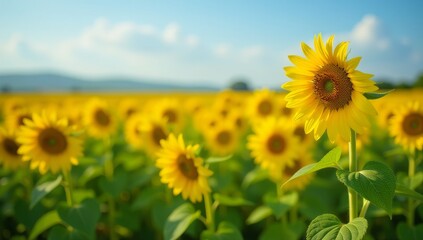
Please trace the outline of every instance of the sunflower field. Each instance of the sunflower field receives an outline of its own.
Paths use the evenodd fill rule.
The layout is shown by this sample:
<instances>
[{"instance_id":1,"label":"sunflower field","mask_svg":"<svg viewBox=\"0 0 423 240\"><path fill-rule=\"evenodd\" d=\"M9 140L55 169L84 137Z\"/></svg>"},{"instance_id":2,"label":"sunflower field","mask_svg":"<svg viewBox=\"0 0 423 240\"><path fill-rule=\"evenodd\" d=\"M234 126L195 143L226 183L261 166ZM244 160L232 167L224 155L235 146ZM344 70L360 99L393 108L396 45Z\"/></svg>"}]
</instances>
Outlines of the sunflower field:
<instances>
[{"instance_id":1,"label":"sunflower field","mask_svg":"<svg viewBox=\"0 0 423 240\"><path fill-rule=\"evenodd\" d=\"M348 43L342 42L333 49L333 36L324 43L320 35L315 37L315 50L302 43L303 56L288 56L294 66L285 67L285 73L290 80L278 91L266 89L251 91L133 93L0 94L0 208L0 239L158 239L262 239L423 239L423 174L422 170L423 128L423 89L385 91L378 89L371 75L357 70L361 58L348 58Z\"/></svg>"}]
</instances>

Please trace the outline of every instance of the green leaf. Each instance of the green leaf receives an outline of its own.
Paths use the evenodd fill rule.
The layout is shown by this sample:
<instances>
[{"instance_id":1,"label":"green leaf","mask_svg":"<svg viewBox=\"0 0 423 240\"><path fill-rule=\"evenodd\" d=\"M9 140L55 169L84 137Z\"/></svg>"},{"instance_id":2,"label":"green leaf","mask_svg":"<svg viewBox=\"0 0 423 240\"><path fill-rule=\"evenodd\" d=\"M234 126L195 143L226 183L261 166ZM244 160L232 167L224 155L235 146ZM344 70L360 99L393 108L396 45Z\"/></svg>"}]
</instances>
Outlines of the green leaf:
<instances>
[{"instance_id":1,"label":"green leaf","mask_svg":"<svg viewBox=\"0 0 423 240\"><path fill-rule=\"evenodd\" d=\"M241 197L233 197L225 196L217 193L213 195L214 199L219 202L219 204L227 206L238 206L253 205L253 203Z\"/></svg>"},{"instance_id":2,"label":"green leaf","mask_svg":"<svg viewBox=\"0 0 423 240\"><path fill-rule=\"evenodd\" d=\"M127 175L124 171L120 171L113 176L113 179L110 180L105 177L101 178L99 182L99 185L102 190L106 193L116 198L125 190L126 190L127 184L127 179L128 179Z\"/></svg>"},{"instance_id":3,"label":"green leaf","mask_svg":"<svg viewBox=\"0 0 423 240\"><path fill-rule=\"evenodd\" d=\"M206 163L209 164L221 162L226 161L232 158L233 155L227 155L229 156L219 157L210 157L205 160Z\"/></svg>"},{"instance_id":4,"label":"green leaf","mask_svg":"<svg viewBox=\"0 0 423 240\"><path fill-rule=\"evenodd\" d=\"M259 239L262 240L272 240L276 239L291 240L298 240L303 234L306 228L305 224L303 222L299 221L298 222L286 223L274 223L266 226L265 231L261 234Z\"/></svg>"},{"instance_id":5,"label":"green leaf","mask_svg":"<svg viewBox=\"0 0 423 240\"><path fill-rule=\"evenodd\" d=\"M61 206L58 208L58 212L61 219L66 223L85 234L91 238L93 237L95 233L96 225L100 217L100 209L99 205L96 200L92 199L86 199L79 204L79 205L72 207L65 206Z\"/></svg>"},{"instance_id":6,"label":"green leaf","mask_svg":"<svg viewBox=\"0 0 423 240\"><path fill-rule=\"evenodd\" d=\"M85 235L79 231L75 229L68 229L65 227L60 225L56 225L58 226L55 226L49 231L47 240L58 240L56 239L65 240L89 240L89 238Z\"/></svg>"},{"instance_id":7,"label":"green leaf","mask_svg":"<svg viewBox=\"0 0 423 240\"><path fill-rule=\"evenodd\" d=\"M49 193L55 189L61 182L62 181L62 177L60 174L54 181L46 182L39 185L34 188L31 195L31 200L30 207L31 209L44 197Z\"/></svg>"},{"instance_id":8,"label":"green leaf","mask_svg":"<svg viewBox=\"0 0 423 240\"><path fill-rule=\"evenodd\" d=\"M378 99L383 97L388 94L394 91L394 89L391 89L383 92L381 91L377 92L365 93L363 94L367 99L372 100Z\"/></svg>"},{"instance_id":9,"label":"green leaf","mask_svg":"<svg viewBox=\"0 0 423 240\"><path fill-rule=\"evenodd\" d=\"M169 216L166 221L164 229L164 239L167 240L171 239L171 240L179 238L187 229L191 223L200 217L201 213L200 211L195 211L193 205L189 203L185 203L174 210Z\"/></svg>"},{"instance_id":10,"label":"green leaf","mask_svg":"<svg viewBox=\"0 0 423 240\"><path fill-rule=\"evenodd\" d=\"M162 193L155 188L151 187L152 188L146 188L145 190L141 191L133 202L131 206L132 211L133 210L137 210L151 206L154 202L156 200L160 198Z\"/></svg>"},{"instance_id":11,"label":"green leaf","mask_svg":"<svg viewBox=\"0 0 423 240\"><path fill-rule=\"evenodd\" d=\"M249 216L246 221L247 224L253 224L258 222L272 215L273 214L273 210L269 207L267 206L260 206L253 210Z\"/></svg>"},{"instance_id":12,"label":"green leaf","mask_svg":"<svg viewBox=\"0 0 423 240\"><path fill-rule=\"evenodd\" d=\"M397 231L397 235L399 239L400 240L418 240L422 239L423 233L423 224L420 224L416 226L411 226L405 223L399 223L396 230Z\"/></svg>"},{"instance_id":13,"label":"green leaf","mask_svg":"<svg viewBox=\"0 0 423 240\"><path fill-rule=\"evenodd\" d=\"M307 165L299 170L288 180L281 186L283 186L290 181L305 175L318 171L322 169L334 167L332 168L338 168L339 170L338 162L341 156L341 149L340 147L336 147L326 154L319 162Z\"/></svg>"},{"instance_id":14,"label":"green leaf","mask_svg":"<svg viewBox=\"0 0 423 240\"><path fill-rule=\"evenodd\" d=\"M399 183L396 184L395 194L397 195L406 196L404 197L415 198L413 199L419 200L423 202L423 195L413 190L412 190L406 186L403 185Z\"/></svg>"},{"instance_id":15,"label":"green leaf","mask_svg":"<svg viewBox=\"0 0 423 240\"><path fill-rule=\"evenodd\" d=\"M367 219L360 217L353 219L349 224L343 224L335 215L331 214L324 214L315 218L310 224L307 230L307 234L306 239L309 240L333 239L336 240L359 240L363 238L366 232L367 228Z\"/></svg>"},{"instance_id":16,"label":"green leaf","mask_svg":"<svg viewBox=\"0 0 423 240\"><path fill-rule=\"evenodd\" d=\"M282 196L281 198L273 198L266 201L266 205L271 208L274 215L279 219L292 207L298 202L298 193L294 192Z\"/></svg>"},{"instance_id":17,"label":"green leaf","mask_svg":"<svg viewBox=\"0 0 423 240\"><path fill-rule=\"evenodd\" d=\"M243 188L246 188L252 184L269 178L269 174L268 171L260 167L256 167L256 168L248 173L244 178L242 185Z\"/></svg>"},{"instance_id":18,"label":"green leaf","mask_svg":"<svg viewBox=\"0 0 423 240\"><path fill-rule=\"evenodd\" d=\"M241 234L237 228L233 225L230 223L225 221L220 223L216 232L214 234L213 232L208 230L203 232L201 235L201 240L242 240L243 238Z\"/></svg>"},{"instance_id":19,"label":"green leaf","mask_svg":"<svg viewBox=\"0 0 423 240\"><path fill-rule=\"evenodd\" d=\"M391 218L392 214L392 201L395 193L396 183L396 178L391 168L381 162L371 161L364 166L363 170L356 172L350 172L347 170L338 170L336 174L339 180L347 186L353 189L364 198L365 198L378 207L384 209L388 213Z\"/></svg>"},{"instance_id":20,"label":"green leaf","mask_svg":"<svg viewBox=\"0 0 423 240\"><path fill-rule=\"evenodd\" d=\"M50 211L44 215L35 223L34 227L31 231L29 238L30 240L35 239L42 233L49 228L56 224L61 223L61 220L59 216L57 211Z\"/></svg>"}]
</instances>

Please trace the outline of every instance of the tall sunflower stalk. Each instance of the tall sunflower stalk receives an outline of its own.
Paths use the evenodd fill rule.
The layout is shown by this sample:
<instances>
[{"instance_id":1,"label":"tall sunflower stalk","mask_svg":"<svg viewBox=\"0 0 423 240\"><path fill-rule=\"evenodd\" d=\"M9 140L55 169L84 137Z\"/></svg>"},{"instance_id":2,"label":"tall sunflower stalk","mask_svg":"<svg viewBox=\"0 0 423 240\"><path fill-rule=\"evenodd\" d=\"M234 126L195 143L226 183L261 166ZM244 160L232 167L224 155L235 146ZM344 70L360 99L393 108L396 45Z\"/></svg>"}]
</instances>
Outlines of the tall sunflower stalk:
<instances>
[{"instance_id":1,"label":"tall sunflower stalk","mask_svg":"<svg viewBox=\"0 0 423 240\"><path fill-rule=\"evenodd\" d=\"M324 238L342 238L346 231L355 239L363 238L367 229L367 222L364 217L370 201L384 209L391 215L392 200L395 188L395 176L390 168L379 162L370 162L363 167L368 171L360 172L356 149L356 133L362 134L370 125L370 119L377 115L376 110L364 95L379 90L371 79L373 75L356 70L362 58L356 57L348 60L348 42L341 42L333 49L334 36L329 37L325 45L320 34L314 38L314 50L305 43L300 44L306 57L290 55L289 59L295 65L284 68L287 76L292 79L281 87L289 91L285 98L287 102L287 107L295 110L294 120L305 120L304 131L308 134L312 132L317 141L326 131L329 139L332 143L340 141L349 142L349 169L344 169L338 164L341 154L340 147L329 152L320 162L300 169L289 181L324 168L332 167L337 169L336 173L339 180L347 186L349 199L349 221L346 225L354 226L343 228L341 222L336 216L329 214L323 214L312 221L307 231L307 239ZM388 185L383 194L374 194L382 189L372 189L372 187L384 184ZM362 210L359 217L359 196L364 197ZM375 176L369 176L370 171ZM352 227L358 231L351 231Z\"/></svg>"},{"instance_id":2,"label":"tall sunflower stalk","mask_svg":"<svg viewBox=\"0 0 423 240\"><path fill-rule=\"evenodd\" d=\"M214 173L203 165L203 159L197 156L199 147L199 145L186 145L182 136L182 135L177 136L170 134L167 140L161 140L161 145L162 147L158 153L158 158L156 165L160 170L161 182L168 185L169 188L173 190L173 194L177 195L181 194L184 199L189 199L192 203L201 202L204 197L204 202L206 217L205 219L199 215L193 215L197 218L200 218L206 225L209 231L214 232L215 230L214 209L210 194L211 190L208 181L208 177Z\"/></svg>"},{"instance_id":3,"label":"tall sunflower stalk","mask_svg":"<svg viewBox=\"0 0 423 240\"><path fill-rule=\"evenodd\" d=\"M74 129L69 125L67 118L59 118L57 113L44 111L40 114L34 113L31 118L25 120L17 140L20 145L18 151L24 161L30 161L30 167L35 170L37 167L41 174L45 174L49 171L56 173L62 171L67 202L71 208L73 205L72 184L70 174L71 166L78 164L78 157L82 155L82 141L80 136L74 134Z\"/></svg>"}]
</instances>

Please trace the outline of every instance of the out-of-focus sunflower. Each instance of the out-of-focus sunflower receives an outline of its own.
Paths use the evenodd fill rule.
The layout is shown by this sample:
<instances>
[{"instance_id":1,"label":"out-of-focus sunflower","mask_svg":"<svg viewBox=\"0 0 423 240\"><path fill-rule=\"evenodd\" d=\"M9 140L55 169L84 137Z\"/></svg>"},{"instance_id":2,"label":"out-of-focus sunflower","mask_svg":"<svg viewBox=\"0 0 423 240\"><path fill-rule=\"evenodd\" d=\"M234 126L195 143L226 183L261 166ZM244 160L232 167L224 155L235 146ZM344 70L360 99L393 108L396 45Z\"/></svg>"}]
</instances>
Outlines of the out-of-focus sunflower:
<instances>
[{"instance_id":1,"label":"out-of-focus sunflower","mask_svg":"<svg viewBox=\"0 0 423 240\"><path fill-rule=\"evenodd\" d=\"M348 42L342 42L333 49L332 48L334 36L330 37L325 45L320 34L314 38L315 50L311 49L306 43L301 43L302 49L306 57L294 56L289 56L290 61L296 66L284 67L287 76L293 80L284 84L283 88L290 91L285 98L287 102L287 107L294 108L296 112L294 116L295 119L306 118L305 131L307 134L314 130L314 136L317 141L327 129L328 136L331 142L334 142L339 134L346 141L350 141L350 128L358 133L362 133L364 129L370 127L369 119L377 114L373 106L363 95L363 93L376 91L378 89L375 84L371 79L373 75L361 72L356 69L361 59L357 57L347 60L348 50Z\"/></svg>"},{"instance_id":2,"label":"out-of-focus sunflower","mask_svg":"<svg viewBox=\"0 0 423 240\"><path fill-rule=\"evenodd\" d=\"M255 162L265 169L269 169L277 165L292 165L300 149L300 146L298 137L294 135L292 123L288 119L282 118L276 118L272 117L267 119L260 123L253 126L254 134L249 136L247 146L255 160Z\"/></svg>"},{"instance_id":3,"label":"out-of-focus sunflower","mask_svg":"<svg viewBox=\"0 0 423 240\"><path fill-rule=\"evenodd\" d=\"M241 134L245 132L247 129L249 125L248 121L244 115L242 111L233 109L235 110L233 110L231 111L226 121L228 121L232 123L237 131Z\"/></svg>"},{"instance_id":4,"label":"out-of-focus sunflower","mask_svg":"<svg viewBox=\"0 0 423 240\"><path fill-rule=\"evenodd\" d=\"M141 103L135 99L133 98L126 98L119 102L119 108L118 106L120 117L121 119L125 120L132 116L134 114L138 113L142 110L141 107Z\"/></svg>"},{"instance_id":5,"label":"out-of-focus sunflower","mask_svg":"<svg viewBox=\"0 0 423 240\"><path fill-rule=\"evenodd\" d=\"M174 132L178 132L182 130L183 127L185 122L184 115L182 111L181 104L177 99L163 99L163 100L157 103L156 108L155 110L158 118L164 118L167 122L170 127Z\"/></svg>"},{"instance_id":6,"label":"out-of-focus sunflower","mask_svg":"<svg viewBox=\"0 0 423 240\"><path fill-rule=\"evenodd\" d=\"M182 135L179 135L177 139L172 133L167 140L162 140L161 143L162 147L158 153L158 158L156 165L160 170L161 181L173 190L174 195L182 194L183 199L189 199L193 203L202 201L203 194L208 194L211 190L208 183L208 177L213 174L210 170L203 166L203 159L197 156L199 145L185 145Z\"/></svg>"},{"instance_id":7,"label":"out-of-focus sunflower","mask_svg":"<svg viewBox=\"0 0 423 240\"><path fill-rule=\"evenodd\" d=\"M260 121L268 117L273 116L278 116L280 112L278 108L278 105L276 101L275 93L267 89L261 89L263 90L258 90L254 92L253 96L250 97L248 105L248 110L250 118L252 122Z\"/></svg>"},{"instance_id":8,"label":"out-of-focus sunflower","mask_svg":"<svg viewBox=\"0 0 423 240\"><path fill-rule=\"evenodd\" d=\"M234 124L224 121L219 121L213 129L206 131L204 136L206 140L207 145L211 151L213 155L222 156L233 154L236 150L239 144L239 133L235 128Z\"/></svg>"},{"instance_id":9,"label":"out-of-focus sunflower","mask_svg":"<svg viewBox=\"0 0 423 240\"><path fill-rule=\"evenodd\" d=\"M284 183L290 178L300 169L314 162L311 157L310 153L307 151L302 151L297 154L298 155L294 158L292 166L280 165L276 165L276 167L270 168L269 171L270 177L277 183ZM305 188L309 184L312 179L314 174L308 174L293 180L283 185L283 190L301 190Z\"/></svg>"},{"instance_id":10,"label":"out-of-focus sunflower","mask_svg":"<svg viewBox=\"0 0 423 240\"><path fill-rule=\"evenodd\" d=\"M155 115L148 117L143 117L141 123L138 128L143 138L145 150L151 155L154 156L161 146L160 141L167 138L170 132L167 127L167 120L164 118L159 118Z\"/></svg>"},{"instance_id":11,"label":"out-of-focus sunflower","mask_svg":"<svg viewBox=\"0 0 423 240\"><path fill-rule=\"evenodd\" d=\"M24 125L24 120L26 119L30 120L32 118L30 110L22 107L17 110L11 111L6 115L6 124L8 128L13 129L13 131L17 131L20 127Z\"/></svg>"},{"instance_id":12,"label":"out-of-focus sunflower","mask_svg":"<svg viewBox=\"0 0 423 240\"><path fill-rule=\"evenodd\" d=\"M16 169L23 165L22 159L22 155L18 154L18 150L20 146L16 140L16 138L15 131L11 130L7 130L4 128L0 128L0 161L6 169Z\"/></svg>"},{"instance_id":13,"label":"out-of-focus sunflower","mask_svg":"<svg viewBox=\"0 0 423 240\"><path fill-rule=\"evenodd\" d=\"M406 149L413 151L416 149L422 150L423 146L423 107L421 102L413 101L415 102L410 102L402 107L397 109L391 119L390 124L390 132L395 138L395 142L401 145Z\"/></svg>"},{"instance_id":14,"label":"out-of-focus sunflower","mask_svg":"<svg viewBox=\"0 0 423 240\"><path fill-rule=\"evenodd\" d=\"M58 119L56 113L49 113L43 112L41 115L37 114L32 114L32 120L26 120L18 135L17 142L22 145L18 148L18 153L23 155L23 161L30 161L31 170L37 168L43 174L50 170L55 173L61 170L65 171L69 171L72 165L77 165L78 163L77 157L82 156L82 142L79 137L72 135L72 130L68 125L67 118Z\"/></svg>"},{"instance_id":15,"label":"out-of-focus sunflower","mask_svg":"<svg viewBox=\"0 0 423 240\"><path fill-rule=\"evenodd\" d=\"M89 135L98 138L104 138L109 136L115 132L117 127L117 122L116 118L113 114L106 102L96 98L90 100L87 104L85 108L84 115L84 124L86 128Z\"/></svg>"},{"instance_id":16,"label":"out-of-focus sunflower","mask_svg":"<svg viewBox=\"0 0 423 240\"><path fill-rule=\"evenodd\" d=\"M137 149L141 149L144 145L144 136L142 136L142 132L140 129L145 117L142 113L137 113L130 116L129 116L125 123L124 131L126 140L130 145Z\"/></svg>"}]
</instances>

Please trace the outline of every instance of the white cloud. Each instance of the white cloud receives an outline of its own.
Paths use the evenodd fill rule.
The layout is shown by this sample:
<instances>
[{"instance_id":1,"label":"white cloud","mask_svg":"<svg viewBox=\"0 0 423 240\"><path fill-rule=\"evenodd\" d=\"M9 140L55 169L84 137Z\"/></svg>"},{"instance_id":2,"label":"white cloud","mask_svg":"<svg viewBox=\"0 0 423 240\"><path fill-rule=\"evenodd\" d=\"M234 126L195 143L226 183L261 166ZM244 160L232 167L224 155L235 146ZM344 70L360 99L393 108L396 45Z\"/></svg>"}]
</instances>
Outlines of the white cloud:
<instances>
[{"instance_id":1,"label":"white cloud","mask_svg":"<svg viewBox=\"0 0 423 240\"><path fill-rule=\"evenodd\" d=\"M179 25L175 23L170 23L172 24L167 25L163 32L163 40L167 43L174 43L178 40L180 29Z\"/></svg>"},{"instance_id":2,"label":"white cloud","mask_svg":"<svg viewBox=\"0 0 423 240\"><path fill-rule=\"evenodd\" d=\"M231 50L231 46L230 45L225 43L222 43L218 45L214 48L214 54L219 57L223 58L228 56L229 55Z\"/></svg>"},{"instance_id":3,"label":"white cloud","mask_svg":"<svg viewBox=\"0 0 423 240\"><path fill-rule=\"evenodd\" d=\"M199 45L199 37L195 35L190 35L186 37L186 44L191 47L195 47Z\"/></svg>"},{"instance_id":4,"label":"white cloud","mask_svg":"<svg viewBox=\"0 0 423 240\"><path fill-rule=\"evenodd\" d=\"M391 43L389 39L386 35L380 20L376 16L372 15L365 15L361 20L361 21L356 24L350 33L350 37L351 41L361 47L366 48L375 48L380 50L384 50L388 49Z\"/></svg>"},{"instance_id":5,"label":"white cloud","mask_svg":"<svg viewBox=\"0 0 423 240\"><path fill-rule=\"evenodd\" d=\"M240 55L242 59L246 60L250 60L255 59L263 54L264 50L262 46L252 46L245 48L241 50L241 54Z\"/></svg>"}]
</instances>

